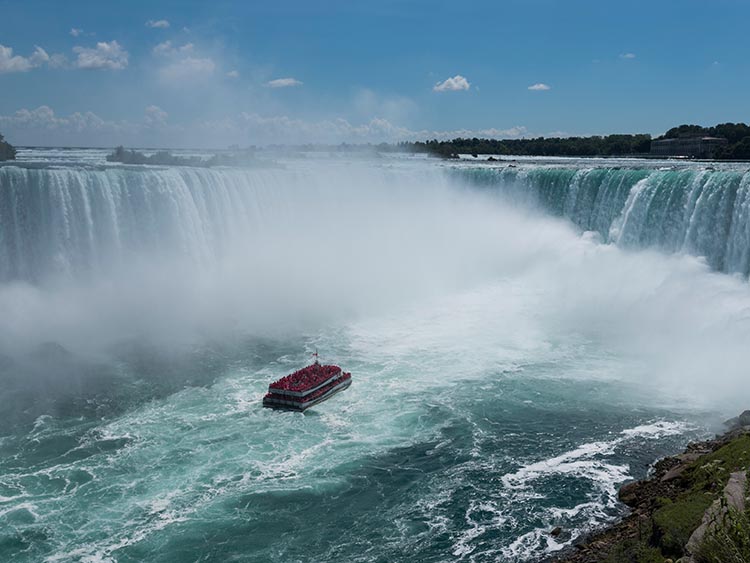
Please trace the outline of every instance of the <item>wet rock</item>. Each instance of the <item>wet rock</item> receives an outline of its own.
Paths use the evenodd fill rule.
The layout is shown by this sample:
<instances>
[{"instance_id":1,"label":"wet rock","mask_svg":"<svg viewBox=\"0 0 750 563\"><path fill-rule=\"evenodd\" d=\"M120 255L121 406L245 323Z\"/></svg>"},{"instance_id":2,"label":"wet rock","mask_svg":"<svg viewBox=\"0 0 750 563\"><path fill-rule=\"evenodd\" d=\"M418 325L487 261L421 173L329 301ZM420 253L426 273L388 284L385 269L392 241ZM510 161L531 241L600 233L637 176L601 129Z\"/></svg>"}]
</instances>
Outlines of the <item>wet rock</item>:
<instances>
[{"instance_id":1,"label":"wet rock","mask_svg":"<svg viewBox=\"0 0 750 563\"><path fill-rule=\"evenodd\" d=\"M682 464L673 468L663 475L660 482L666 482L677 478L682 475L683 472L688 468L689 464Z\"/></svg>"},{"instance_id":2,"label":"wet rock","mask_svg":"<svg viewBox=\"0 0 750 563\"><path fill-rule=\"evenodd\" d=\"M675 459L679 461L680 463L666 472L661 478L661 482L666 482L674 479L680 476L685 470L689 468L690 464L700 458L704 453L697 451L690 451L692 452L685 453L675 456Z\"/></svg>"},{"instance_id":3,"label":"wet rock","mask_svg":"<svg viewBox=\"0 0 750 563\"><path fill-rule=\"evenodd\" d=\"M557 526L550 531L550 535L553 537L559 537L563 531L561 527Z\"/></svg>"},{"instance_id":4,"label":"wet rock","mask_svg":"<svg viewBox=\"0 0 750 563\"><path fill-rule=\"evenodd\" d=\"M619 498L621 501L629 506L633 506L637 504L640 497L641 482L637 481L633 481L622 486L619 491Z\"/></svg>"},{"instance_id":5,"label":"wet rock","mask_svg":"<svg viewBox=\"0 0 750 563\"><path fill-rule=\"evenodd\" d=\"M724 422L724 425L731 430L740 428L746 426L750 426L750 410L744 410L739 416L731 418Z\"/></svg>"}]
</instances>

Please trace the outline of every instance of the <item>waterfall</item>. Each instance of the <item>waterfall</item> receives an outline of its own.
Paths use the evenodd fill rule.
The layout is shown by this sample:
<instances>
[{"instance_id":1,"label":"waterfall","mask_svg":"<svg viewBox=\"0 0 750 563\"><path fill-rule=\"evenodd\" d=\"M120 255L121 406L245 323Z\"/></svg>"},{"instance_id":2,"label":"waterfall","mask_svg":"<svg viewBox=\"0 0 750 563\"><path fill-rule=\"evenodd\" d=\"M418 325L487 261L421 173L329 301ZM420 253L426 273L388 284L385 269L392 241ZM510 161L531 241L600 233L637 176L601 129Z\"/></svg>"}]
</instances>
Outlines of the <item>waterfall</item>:
<instances>
[{"instance_id":1,"label":"waterfall","mask_svg":"<svg viewBox=\"0 0 750 563\"><path fill-rule=\"evenodd\" d=\"M287 194L278 189L281 174L291 175L279 170L216 170L188 168L144 169L80 167L53 168L0 166L0 281L22 280L39 281L52 276L77 277L104 270L132 258L158 250L181 254L201 264L208 264L234 236L249 236L263 228L262 206L275 199L278 206Z\"/></svg>"},{"instance_id":2,"label":"waterfall","mask_svg":"<svg viewBox=\"0 0 750 563\"><path fill-rule=\"evenodd\" d=\"M326 165L310 171L301 165L288 169L231 169L110 167L87 165L41 166L4 166L0 167L0 282L22 280L37 283L54 277L77 278L123 266L158 252L186 258L205 268L216 261L234 244L257 245L269 228L277 234L301 221L308 220L306 207L320 198L335 206L355 192L347 184L354 181L339 169L327 175ZM449 169L449 178L457 177L480 190L490 190L525 203L537 205L552 215L564 217L583 230L598 232L604 241L630 248L650 248L702 256L714 270L750 275L750 173L745 169L703 169L696 167L669 168L581 166L458 167ZM422 165L409 171L378 169L376 183L380 192L390 183L388 174L397 174L407 185L426 184L446 180L434 168ZM397 207L401 191L379 194Z\"/></svg>"},{"instance_id":3,"label":"waterfall","mask_svg":"<svg viewBox=\"0 0 750 563\"><path fill-rule=\"evenodd\" d=\"M484 189L494 190L506 196L538 205L551 214L567 218L584 231L597 231L604 240L621 246L638 248L653 247L668 252L682 252L703 257L714 270L748 276L750 272L750 173L745 169L720 170L691 168L661 170L646 168L624 168L612 167L580 168L545 166L525 166L517 168L455 168L453 173Z\"/></svg>"}]
</instances>

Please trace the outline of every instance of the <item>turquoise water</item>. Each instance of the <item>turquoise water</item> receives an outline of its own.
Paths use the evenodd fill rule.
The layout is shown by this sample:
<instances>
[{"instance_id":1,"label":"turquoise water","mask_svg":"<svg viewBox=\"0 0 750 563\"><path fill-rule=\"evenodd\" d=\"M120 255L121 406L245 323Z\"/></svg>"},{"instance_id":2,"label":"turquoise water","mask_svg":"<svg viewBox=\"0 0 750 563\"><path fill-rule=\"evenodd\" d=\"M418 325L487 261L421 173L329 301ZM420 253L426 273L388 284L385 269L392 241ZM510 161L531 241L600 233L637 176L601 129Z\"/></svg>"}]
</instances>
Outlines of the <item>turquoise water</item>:
<instances>
[{"instance_id":1,"label":"turquoise water","mask_svg":"<svg viewBox=\"0 0 750 563\"><path fill-rule=\"evenodd\" d=\"M5 253L5 281L0 289L0 414L7 424L0 428L0 561L312 561L363 562L534 561L565 546L579 536L624 514L615 492L622 482L645 475L651 461L714 429L717 421L747 403L742 362L750 329L750 296L745 279L713 272L705 261L688 255L608 244L541 210L455 185L454 173L429 162L291 162L279 171L123 169L86 165L0 170L5 199L0 213L14 212L26 251ZM352 388L304 414L263 410L259 403L270 381L307 363L314 350L353 373ZM65 205L41 205L50 221L35 223L29 211L49 196ZM24 197L8 205L9 176ZM557 525L565 532L555 540L547 532Z\"/></svg>"}]
</instances>

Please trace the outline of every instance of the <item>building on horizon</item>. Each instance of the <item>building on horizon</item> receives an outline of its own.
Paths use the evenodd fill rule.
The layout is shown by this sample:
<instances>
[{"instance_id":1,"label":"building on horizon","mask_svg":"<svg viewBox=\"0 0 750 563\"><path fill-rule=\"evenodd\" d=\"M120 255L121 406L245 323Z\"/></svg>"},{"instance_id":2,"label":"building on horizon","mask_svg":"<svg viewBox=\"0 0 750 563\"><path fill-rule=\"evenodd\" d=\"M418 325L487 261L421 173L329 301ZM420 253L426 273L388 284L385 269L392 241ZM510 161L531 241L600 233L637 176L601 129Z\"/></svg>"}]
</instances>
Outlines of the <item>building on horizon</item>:
<instances>
[{"instance_id":1,"label":"building on horizon","mask_svg":"<svg viewBox=\"0 0 750 563\"><path fill-rule=\"evenodd\" d=\"M722 149L728 145L728 139L721 137L682 137L678 138L672 138L651 141L650 154L658 156L679 156L693 158L708 159L712 158Z\"/></svg>"}]
</instances>

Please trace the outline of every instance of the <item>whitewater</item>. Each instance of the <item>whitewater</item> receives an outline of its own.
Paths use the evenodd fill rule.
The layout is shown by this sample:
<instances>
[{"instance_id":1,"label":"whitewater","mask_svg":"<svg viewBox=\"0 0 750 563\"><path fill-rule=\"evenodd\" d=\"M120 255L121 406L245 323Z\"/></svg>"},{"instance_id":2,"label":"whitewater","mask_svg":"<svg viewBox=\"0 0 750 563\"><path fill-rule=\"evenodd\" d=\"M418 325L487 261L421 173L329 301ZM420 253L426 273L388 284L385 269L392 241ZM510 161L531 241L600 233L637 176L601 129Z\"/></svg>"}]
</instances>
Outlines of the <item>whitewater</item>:
<instances>
[{"instance_id":1,"label":"whitewater","mask_svg":"<svg viewBox=\"0 0 750 563\"><path fill-rule=\"evenodd\" d=\"M0 550L0 561L495 562L538 561L624 513L615 493L621 483L645 475L652 461L718 429L721 421L750 404L744 361L750 329L750 171L741 165L644 161L519 159L513 163L442 162L420 157L361 155L281 155L255 168L136 167L106 164L101 151L25 149L17 162L0 166ZM263 410L259 404L269 382L308 363L314 350L354 374L352 388L304 414ZM564 532L554 539L548 532L558 525Z\"/></svg>"}]
</instances>

